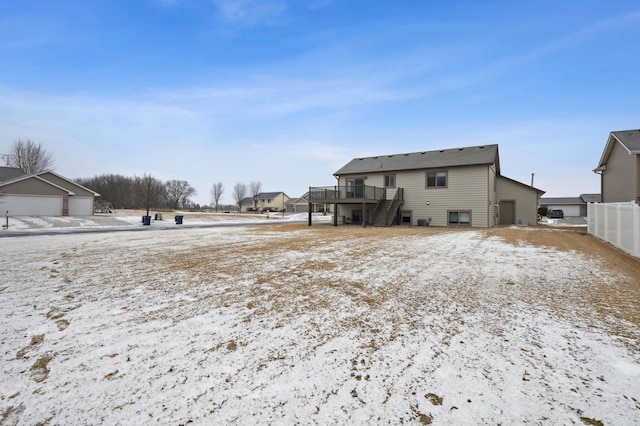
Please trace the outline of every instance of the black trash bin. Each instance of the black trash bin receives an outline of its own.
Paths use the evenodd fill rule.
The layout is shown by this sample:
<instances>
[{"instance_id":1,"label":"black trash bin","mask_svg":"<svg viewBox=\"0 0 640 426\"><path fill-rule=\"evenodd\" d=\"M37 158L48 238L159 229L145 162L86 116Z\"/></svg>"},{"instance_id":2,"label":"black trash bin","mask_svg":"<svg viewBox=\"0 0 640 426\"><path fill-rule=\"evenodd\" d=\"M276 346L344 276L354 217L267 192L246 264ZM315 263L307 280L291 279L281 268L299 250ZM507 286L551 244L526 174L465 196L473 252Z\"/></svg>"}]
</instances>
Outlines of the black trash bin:
<instances>
[{"instance_id":1,"label":"black trash bin","mask_svg":"<svg viewBox=\"0 0 640 426\"><path fill-rule=\"evenodd\" d=\"M142 216L142 224L146 226L150 225L151 221L151 216L147 216Z\"/></svg>"},{"instance_id":2,"label":"black trash bin","mask_svg":"<svg viewBox=\"0 0 640 426\"><path fill-rule=\"evenodd\" d=\"M181 215L176 215L175 218L175 223L179 225L181 225L183 222L183 216Z\"/></svg>"}]
</instances>

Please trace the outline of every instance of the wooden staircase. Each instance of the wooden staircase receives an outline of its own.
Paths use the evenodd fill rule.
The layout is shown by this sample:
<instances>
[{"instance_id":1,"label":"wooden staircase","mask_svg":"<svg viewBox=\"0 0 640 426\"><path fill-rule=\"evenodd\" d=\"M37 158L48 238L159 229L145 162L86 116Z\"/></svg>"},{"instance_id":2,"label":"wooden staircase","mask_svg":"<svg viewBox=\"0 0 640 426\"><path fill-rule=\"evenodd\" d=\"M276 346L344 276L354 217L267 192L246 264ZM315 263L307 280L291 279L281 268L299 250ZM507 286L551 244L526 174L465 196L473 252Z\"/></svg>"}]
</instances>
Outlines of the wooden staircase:
<instances>
[{"instance_id":1,"label":"wooden staircase","mask_svg":"<svg viewBox=\"0 0 640 426\"><path fill-rule=\"evenodd\" d=\"M400 207L403 203L403 189L399 188L393 200L384 200L380 201L374 210L373 226L380 227L387 227L392 225L393 221L397 214Z\"/></svg>"}]
</instances>

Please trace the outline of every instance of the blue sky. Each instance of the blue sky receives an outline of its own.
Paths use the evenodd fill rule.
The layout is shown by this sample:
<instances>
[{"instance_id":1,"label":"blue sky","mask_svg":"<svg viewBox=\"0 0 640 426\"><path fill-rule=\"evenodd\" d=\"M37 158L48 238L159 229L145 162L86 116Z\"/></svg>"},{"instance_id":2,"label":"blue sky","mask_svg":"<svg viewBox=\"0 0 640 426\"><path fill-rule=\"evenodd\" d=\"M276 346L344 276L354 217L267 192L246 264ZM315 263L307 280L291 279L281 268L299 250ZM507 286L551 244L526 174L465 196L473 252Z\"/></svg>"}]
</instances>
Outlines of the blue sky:
<instances>
[{"instance_id":1,"label":"blue sky","mask_svg":"<svg viewBox=\"0 0 640 426\"><path fill-rule=\"evenodd\" d=\"M223 0L0 1L0 153L6 153L15 139L30 139L43 145L54 157L56 172L72 179L110 173L186 180L199 191L194 201L209 204L211 184L221 181L227 189L222 201L231 202L234 183L260 181L264 191L285 191L290 197L302 195L311 186L335 185L334 172L354 157L410 152L499 143L502 175L528 184L535 172L534 184L549 196L572 196L599 191L599 178L594 172L610 131L640 128L640 3L633 1L499 1Z\"/></svg>"}]
</instances>

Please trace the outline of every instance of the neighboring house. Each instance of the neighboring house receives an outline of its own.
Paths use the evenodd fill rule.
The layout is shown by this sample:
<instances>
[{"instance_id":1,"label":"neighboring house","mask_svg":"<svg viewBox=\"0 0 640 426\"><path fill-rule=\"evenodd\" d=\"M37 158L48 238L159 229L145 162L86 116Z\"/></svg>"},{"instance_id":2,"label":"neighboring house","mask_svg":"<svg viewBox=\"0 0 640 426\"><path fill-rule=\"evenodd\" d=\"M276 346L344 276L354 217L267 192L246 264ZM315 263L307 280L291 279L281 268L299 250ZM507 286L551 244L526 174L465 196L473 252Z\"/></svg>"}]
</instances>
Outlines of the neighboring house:
<instances>
[{"instance_id":1,"label":"neighboring house","mask_svg":"<svg viewBox=\"0 0 640 426\"><path fill-rule=\"evenodd\" d=\"M601 188L602 202L608 203L615 202L627 202L631 201L640 202L640 154L640 128L635 130L615 131L610 134L598 166L593 171L601 175Z\"/></svg>"},{"instance_id":2,"label":"neighboring house","mask_svg":"<svg viewBox=\"0 0 640 426\"><path fill-rule=\"evenodd\" d=\"M393 224L487 227L512 224L537 225L537 210L539 197L545 192L500 175L500 165L497 145L480 146L370 157L354 159L333 174L338 180L338 186L310 188L309 203L334 203L334 224L345 223L359 223L363 225L386 226Z\"/></svg>"},{"instance_id":3,"label":"neighboring house","mask_svg":"<svg viewBox=\"0 0 640 426\"><path fill-rule=\"evenodd\" d=\"M260 212L269 211L273 212L280 211L284 211L286 203L289 198L284 192L263 192L254 197L247 197L240 201L240 208L241 212L256 211Z\"/></svg>"},{"instance_id":4,"label":"neighboring house","mask_svg":"<svg viewBox=\"0 0 640 426\"><path fill-rule=\"evenodd\" d=\"M540 198L539 207L545 207L549 210L555 209L559 209L563 210L564 216L587 217L587 203L592 202L600 202L601 200L600 194L582 194L578 197L546 197Z\"/></svg>"},{"instance_id":5,"label":"neighboring house","mask_svg":"<svg viewBox=\"0 0 640 426\"><path fill-rule=\"evenodd\" d=\"M308 212L308 200L302 197L296 198L291 198L285 202L285 211L291 213L297 213Z\"/></svg>"},{"instance_id":6,"label":"neighboring house","mask_svg":"<svg viewBox=\"0 0 640 426\"><path fill-rule=\"evenodd\" d=\"M22 169L18 168L8 167L0 167L0 183L10 180L17 177L25 175L25 173Z\"/></svg>"},{"instance_id":7,"label":"neighboring house","mask_svg":"<svg viewBox=\"0 0 640 426\"><path fill-rule=\"evenodd\" d=\"M286 203L286 211L294 213L309 213L309 191L302 196L303 197L297 198L290 198ZM312 212L315 213L331 213L331 204L324 203L322 204L312 204Z\"/></svg>"},{"instance_id":8,"label":"neighboring house","mask_svg":"<svg viewBox=\"0 0 640 426\"><path fill-rule=\"evenodd\" d=\"M2 167L0 171L0 211L5 212L12 216L81 216L94 215L94 200L99 194L51 171L46 171L28 175L18 169L6 170L11 168Z\"/></svg>"}]
</instances>

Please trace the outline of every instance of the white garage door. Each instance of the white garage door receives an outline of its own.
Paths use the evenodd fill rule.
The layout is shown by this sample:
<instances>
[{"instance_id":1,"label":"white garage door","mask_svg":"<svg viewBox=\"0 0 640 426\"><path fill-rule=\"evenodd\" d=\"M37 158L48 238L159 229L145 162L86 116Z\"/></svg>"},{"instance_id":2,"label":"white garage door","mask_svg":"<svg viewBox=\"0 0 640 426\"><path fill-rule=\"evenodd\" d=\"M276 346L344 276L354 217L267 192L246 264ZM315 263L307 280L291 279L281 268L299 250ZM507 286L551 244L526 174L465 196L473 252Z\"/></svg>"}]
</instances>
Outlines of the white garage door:
<instances>
[{"instance_id":1,"label":"white garage door","mask_svg":"<svg viewBox=\"0 0 640 426\"><path fill-rule=\"evenodd\" d=\"M15 195L7 194L0 197L0 211L4 214L8 211L9 216L61 216L63 203L62 196L43 196Z\"/></svg>"},{"instance_id":2,"label":"white garage door","mask_svg":"<svg viewBox=\"0 0 640 426\"><path fill-rule=\"evenodd\" d=\"M84 216L93 215L93 197L84 197L71 196L69 199L69 216Z\"/></svg>"},{"instance_id":3,"label":"white garage door","mask_svg":"<svg viewBox=\"0 0 640 426\"><path fill-rule=\"evenodd\" d=\"M580 216L580 206L576 205L557 205L553 206L549 206L549 210L554 209L559 209L563 210L564 216L576 216L576 217Z\"/></svg>"}]
</instances>

